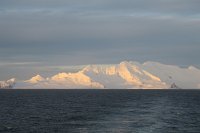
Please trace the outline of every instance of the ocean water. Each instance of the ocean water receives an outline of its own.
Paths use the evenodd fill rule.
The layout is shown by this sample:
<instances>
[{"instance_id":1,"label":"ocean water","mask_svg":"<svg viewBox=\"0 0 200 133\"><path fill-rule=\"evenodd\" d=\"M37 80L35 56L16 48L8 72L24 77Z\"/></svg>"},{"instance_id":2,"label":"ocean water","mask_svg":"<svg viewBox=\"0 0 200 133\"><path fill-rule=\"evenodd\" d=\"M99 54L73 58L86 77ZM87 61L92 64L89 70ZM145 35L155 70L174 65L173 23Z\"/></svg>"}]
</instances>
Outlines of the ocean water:
<instances>
[{"instance_id":1,"label":"ocean water","mask_svg":"<svg viewBox=\"0 0 200 133\"><path fill-rule=\"evenodd\" d=\"M101 133L196 133L200 133L200 90L0 90L0 132L7 133L57 133Z\"/></svg>"}]
</instances>

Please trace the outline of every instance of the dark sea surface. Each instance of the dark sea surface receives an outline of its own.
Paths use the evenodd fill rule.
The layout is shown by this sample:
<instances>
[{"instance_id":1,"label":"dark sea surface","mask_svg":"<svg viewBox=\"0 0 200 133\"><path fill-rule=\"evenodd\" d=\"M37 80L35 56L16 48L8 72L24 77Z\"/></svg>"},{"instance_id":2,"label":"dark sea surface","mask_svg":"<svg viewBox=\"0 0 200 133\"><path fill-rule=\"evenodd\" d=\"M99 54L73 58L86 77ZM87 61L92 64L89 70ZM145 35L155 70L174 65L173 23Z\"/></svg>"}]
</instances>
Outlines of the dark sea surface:
<instances>
[{"instance_id":1,"label":"dark sea surface","mask_svg":"<svg viewBox=\"0 0 200 133\"><path fill-rule=\"evenodd\" d=\"M18 133L54 133L58 132L69 133L200 133L200 90L0 90L0 132L11 133L9 132Z\"/></svg>"}]
</instances>

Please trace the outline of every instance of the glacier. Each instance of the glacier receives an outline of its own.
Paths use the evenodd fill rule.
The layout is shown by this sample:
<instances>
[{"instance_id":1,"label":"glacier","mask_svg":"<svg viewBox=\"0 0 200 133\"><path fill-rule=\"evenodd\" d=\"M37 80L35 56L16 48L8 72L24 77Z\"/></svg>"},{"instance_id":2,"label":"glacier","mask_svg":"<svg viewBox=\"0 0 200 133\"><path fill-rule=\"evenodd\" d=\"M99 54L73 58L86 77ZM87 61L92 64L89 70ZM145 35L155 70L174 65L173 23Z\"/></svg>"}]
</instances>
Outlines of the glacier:
<instances>
[{"instance_id":1,"label":"glacier","mask_svg":"<svg viewBox=\"0 0 200 133\"><path fill-rule=\"evenodd\" d=\"M200 89L200 70L194 66L190 66L187 68L182 68L178 66L162 64L158 62L150 62L150 61L142 63L130 61L124 61L118 64L104 65L90 65L86 66L78 72L72 73L67 73L65 72L59 73L51 77L46 78L39 75L34 76L28 80L20 81L9 83L13 88L24 89L91 89L89 88L98 89L174 89L180 88L185 89ZM4 86L6 82L1 81L0 84L4 83Z\"/></svg>"}]
</instances>

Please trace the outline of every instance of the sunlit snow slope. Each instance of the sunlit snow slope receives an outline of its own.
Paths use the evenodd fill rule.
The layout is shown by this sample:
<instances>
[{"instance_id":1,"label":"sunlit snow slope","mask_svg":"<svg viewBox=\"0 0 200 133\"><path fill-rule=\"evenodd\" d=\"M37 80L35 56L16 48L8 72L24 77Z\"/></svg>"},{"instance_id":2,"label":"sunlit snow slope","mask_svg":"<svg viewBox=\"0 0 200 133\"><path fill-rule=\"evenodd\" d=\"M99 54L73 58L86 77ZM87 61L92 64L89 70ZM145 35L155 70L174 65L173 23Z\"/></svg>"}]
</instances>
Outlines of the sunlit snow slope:
<instances>
[{"instance_id":1,"label":"sunlit snow slope","mask_svg":"<svg viewBox=\"0 0 200 133\"><path fill-rule=\"evenodd\" d=\"M146 62L142 64L137 62L130 62L124 61L119 64L115 65L89 65L84 68L76 73L59 73L49 78L45 78L39 75L37 75L28 80L17 82L14 88L24 88L41 89L39 88L46 89L80 89L91 88L102 89L106 88L111 89L157 89L180 88L185 89L196 88L200 88L200 70L192 66L185 68L181 68L177 66L167 65L162 64L157 62Z\"/></svg>"}]
</instances>

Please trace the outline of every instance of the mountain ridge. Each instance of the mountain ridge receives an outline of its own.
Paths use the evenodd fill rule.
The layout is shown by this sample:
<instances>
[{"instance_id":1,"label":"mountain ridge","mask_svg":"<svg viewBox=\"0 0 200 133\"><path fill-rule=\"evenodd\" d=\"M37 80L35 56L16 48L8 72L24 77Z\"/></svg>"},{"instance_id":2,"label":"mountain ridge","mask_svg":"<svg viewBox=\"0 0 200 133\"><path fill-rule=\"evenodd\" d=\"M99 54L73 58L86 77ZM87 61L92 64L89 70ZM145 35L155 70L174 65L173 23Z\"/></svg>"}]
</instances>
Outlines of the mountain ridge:
<instances>
[{"instance_id":1,"label":"mountain ridge","mask_svg":"<svg viewBox=\"0 0 200 133\"><path fill-rule=\"evenodd\" d=\"M178 66L171 65L167 65L157 62L152 62L150 61L142 63L130 61L124 61L118 64L100 65L88 65L79 71L74 73L70 73L62 72L50 77L45 78L39 75L39 74L27 80L16 82L14 88L29 89L27 88L36 89L61 89L59 88L68 89L87 89L91 88L102 89L166 89L175 87L176 90L177 86L184 89L195 88L200 88L200 70L194 66L190 66L186 68L182 68Z\"/></svg>"}]
</instances>

